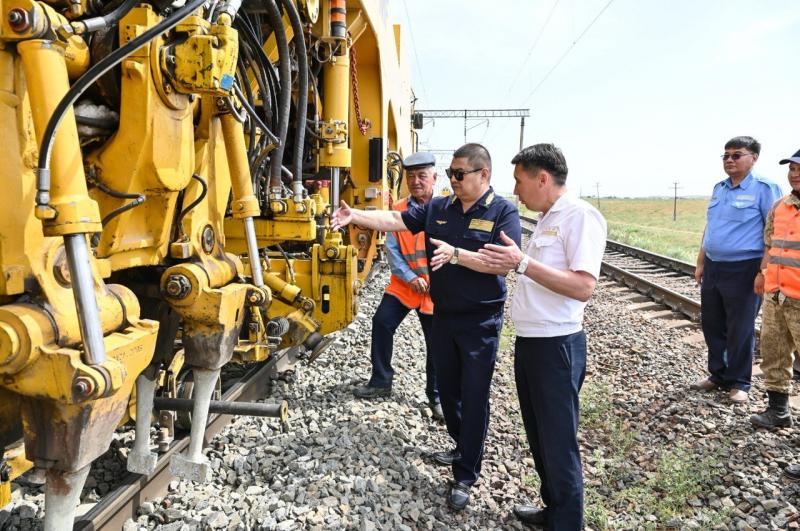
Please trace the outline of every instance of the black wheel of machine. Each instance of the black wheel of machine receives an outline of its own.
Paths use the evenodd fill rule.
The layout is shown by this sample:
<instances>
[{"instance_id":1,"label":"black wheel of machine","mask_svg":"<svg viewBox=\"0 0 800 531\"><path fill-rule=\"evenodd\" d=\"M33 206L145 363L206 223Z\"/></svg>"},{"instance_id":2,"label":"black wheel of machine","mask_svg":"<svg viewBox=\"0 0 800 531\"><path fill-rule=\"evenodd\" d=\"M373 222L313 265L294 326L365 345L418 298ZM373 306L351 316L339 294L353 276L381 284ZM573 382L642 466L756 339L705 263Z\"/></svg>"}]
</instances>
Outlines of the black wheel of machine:
<instances>
[{"instance_id":1,"label":"black wheel of machine","mask_svg":"<svg viewBox=\"0 0 800 531\"><path fill-rule=\"evenodd\" d=\"M176 398L185 399L192 399L194 386L193 373L190 368L183 368L178 375L176 385ZM179 429L189 431L192 423L192 411L177 411L175 419L175 427ZM218 377L212 397L212 400L221 400L221 379Z\"/></svg>"}]
</instances>

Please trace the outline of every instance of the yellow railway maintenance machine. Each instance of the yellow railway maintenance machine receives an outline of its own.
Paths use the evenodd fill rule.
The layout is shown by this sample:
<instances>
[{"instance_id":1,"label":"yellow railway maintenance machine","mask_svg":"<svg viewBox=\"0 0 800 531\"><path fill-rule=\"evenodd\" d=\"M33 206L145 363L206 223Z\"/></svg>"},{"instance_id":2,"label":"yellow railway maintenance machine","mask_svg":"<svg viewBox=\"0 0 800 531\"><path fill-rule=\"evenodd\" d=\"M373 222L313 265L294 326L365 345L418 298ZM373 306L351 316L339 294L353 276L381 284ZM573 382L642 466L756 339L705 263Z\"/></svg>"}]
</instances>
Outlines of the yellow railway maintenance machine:
<instances>
[{"instance_id":1,"label":"yellow railway maintenance machine","mask_svg":"<svg viewBox=\"0 0 800 531\"><path fill-rule=\"evenodd\" d=\"M23 473L45 478L45 530L69 529L91 462L107 450L116 427L135 419L137 440L129 454L128 470L148 475L156 462L149 437L152 419L167 420L170 414L152 410L155 398L189 398L192 419L190 448L169 464L174 475L205 482L211 473L201 448L209 406L225 363L312 361L329 344L326 335L351 323L356 312L358 290L377 255L381 234L354 226L344 235L328 231L328 215L341 198L366 210L389 208L400 186L400 159L411 152L411 92L401 55L400 28L387 26L385 0L189 0L173 3L168 0L0 0L0 136L4 157L0 170L5 206L0 217L0 507L11 500L11 481Z\"/></svg>"}]
</instances>

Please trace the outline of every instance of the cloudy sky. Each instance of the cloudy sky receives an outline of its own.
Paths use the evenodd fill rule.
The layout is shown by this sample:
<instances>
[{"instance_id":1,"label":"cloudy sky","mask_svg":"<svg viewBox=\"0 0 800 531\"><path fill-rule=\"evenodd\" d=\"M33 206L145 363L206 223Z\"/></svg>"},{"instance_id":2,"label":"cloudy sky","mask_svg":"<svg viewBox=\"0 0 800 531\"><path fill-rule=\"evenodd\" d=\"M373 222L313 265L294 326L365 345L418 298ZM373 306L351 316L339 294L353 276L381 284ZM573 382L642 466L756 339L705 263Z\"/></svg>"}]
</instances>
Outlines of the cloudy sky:
<instances>
[{"instance_id":1,"label":"cloudy sky","mask_svg":"<svg viewBox=\"0 0 800 531\"><path fill-rule=\"evenodd\" d=\"M420 109L529 108L532 116L526 120L525 143L553 142L564 150L570 170L568 185L575 193L594 194L598 182L601 195L627 196L672 195L672 183L678 181L680 195L708 195L714 183L725 177L719 156L728 137L751 134L764 144L756 170L787 188L785 167L776 162L800 149L800 0L525 0L496 0L490 3L455 0L389 0L389 17L404 26L405 48ZM494 119L488 124L470 120L467 141L483 142L494 156L494 188L507 193L513 189L511 160L519 146L519 119ZM463 120L436 119L420 131L420 149L452 150L463 143Z\"/></svg>"}]
</instances>

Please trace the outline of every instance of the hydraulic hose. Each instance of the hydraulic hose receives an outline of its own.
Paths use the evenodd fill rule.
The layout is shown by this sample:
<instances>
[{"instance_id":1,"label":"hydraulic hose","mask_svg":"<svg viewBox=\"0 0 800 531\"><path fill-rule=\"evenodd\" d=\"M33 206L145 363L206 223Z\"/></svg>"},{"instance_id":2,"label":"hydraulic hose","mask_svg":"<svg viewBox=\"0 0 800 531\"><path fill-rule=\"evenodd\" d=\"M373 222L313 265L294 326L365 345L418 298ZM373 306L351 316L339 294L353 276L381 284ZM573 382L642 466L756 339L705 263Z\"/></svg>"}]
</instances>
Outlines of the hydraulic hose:
<instances>
[{"instance_id":1,"label":"hydraulic hose","mask_svg":"<svg viewBox=\"0 0 800 531\"><path fill-rule=\"evenodd\" d=\"M88 33L113 26L142 0L126 0L108 14L76 22L73 27L77 26L78 33Z\"/></svg>"},{"instance_id":2,"label":"hydraulic hose","mask_svg":"<svg viewBox=\"0 0 800 531\"><path fill-rule=\"evenodd\" d=\"M203 201L207 194L208 190L208 184L197 174L193 174L192 178L199 182L202 189L200 195L190 204L181 211L177 219L178 226L181 233L185 234L183 227L183 218L193 209Z\"/></svg>"},{"instance_id":3,"label":"hydraulic hose","mask_svg":"<svg viewBox=\"0 0 800 531\"><path fill-rule=\"evenodd\" d=\"M37 193L36 202L38 206L45 206L49 204L50 165L54 138L57 130L66 112L89 87L126 57L154 38L171 29L205 3L205 0L192 0L182 8L125 45L115 50L86 71L69 90L56 108L46 127L40 148L37 176Z\"/></svg>"},{"instance_id":4,"label":"hydraulic hose","mask_svg":"<svg viewBox=\"0 0 800 531\"><path fill-rule=\"evenodd\" d=\"M293 29L295 49L298 62L298 92L294 152L293 160L294 166L293 191L295 195L295 201L302 199L302 170L308 101L308 88L309 84L307 51L302 23L296 7L292 0L281 0L287 12Z\"/></svg>"},{"instance_id":5,"label":"hydraulic hose","mask_svg":"<svg viewBox=\"0 0 800 531\"><path fill-rule=\"evenodd\" d=\"M277 110L279 118L278 136L282 141L270 158L270 189L281 187L281 169L288 127L290 109L291 105L291 83L290 56L286 34L276 0L265 0L265 4L269 21L275 35L279 56L279 69L280 85L279 106Z\"/></svg>"},{"instance_id":6,"label":"hydraulic hose","mask_svg":"<svg viewBox=\"0 0 800 531\"><path fill-rule=\"evenodd\" d=\"M254 123L256 125L261 128L263 132L273 144L280 145L280 139L278 139L261 119L258 115L253 107L251 106L238 85L238 83L234 83L233 88L234 92L241 102L243 107L250 116Z\"/></svg>"}]
</instances>

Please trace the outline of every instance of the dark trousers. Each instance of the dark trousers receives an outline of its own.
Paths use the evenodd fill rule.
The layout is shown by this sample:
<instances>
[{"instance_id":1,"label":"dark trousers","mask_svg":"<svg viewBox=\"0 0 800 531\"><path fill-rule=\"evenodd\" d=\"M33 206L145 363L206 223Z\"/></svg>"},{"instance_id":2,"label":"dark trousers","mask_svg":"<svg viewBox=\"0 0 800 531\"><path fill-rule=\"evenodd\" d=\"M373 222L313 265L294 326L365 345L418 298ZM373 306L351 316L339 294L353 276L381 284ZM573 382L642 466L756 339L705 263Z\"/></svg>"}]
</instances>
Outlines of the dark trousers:
<instances>
[{"instance_id":1,"label":"dark trousers","mask_svg":"<svg viewBox=\"0 0 800 531\"><path fill-rule=\"evenodd\" d=\"M471 486L479 476L489 418L489 392L494 369L502 324L502 312L478 314L449 314L435 313L433 325L433 349L442 407L448 432L462 456L452 464L454 480Z\"/></svg>"},{"instance_id":2,"label":"dark trousers","mask_svg":"<svg viewBox=\"0 0 800 531\"><path fill-rule=\"evenodd\" d=\"M541 481L541 498L547 507L548 529L578 531L582 528L583 502L583 478L577 434L579 418L579 393L584 380L586 368L586 336L582 331L570 335L544 338L517 337L515 347L515 377L522 418L538 475Z\"/></svg>"},{"instance_id":3,"label":"dark trousers","mask_svg":"<svg viewBox=\"0 0 800 531\"><path fill-rule=\"evenodd\" d=\"M393 350L393 339L396 329L411 310L404 305L395 297L385 293L372 320L371 353L372 375L368 385L372 387L390 387L393 381L394 371L391 365ZM426 396L430 402L439 402L436 373L431 353L431 341L433 317L414 310L418 316L425 340L426 362Z\"/></svg>"},{"instance_id":4,"label":"dark trousers","mask_svg":"<svg viewBox=\"0 0 800 531\"><path fill-rule=\"evenodd\" d=\"M760 266L761 258L734 262L715 262L705 256L701 287L701 324L708 350L708 362L709 380L722 386L749 391L751 382L755 319L760 308L761 298L753 292L754 280Z\"/></svg>"}]
</instances>

